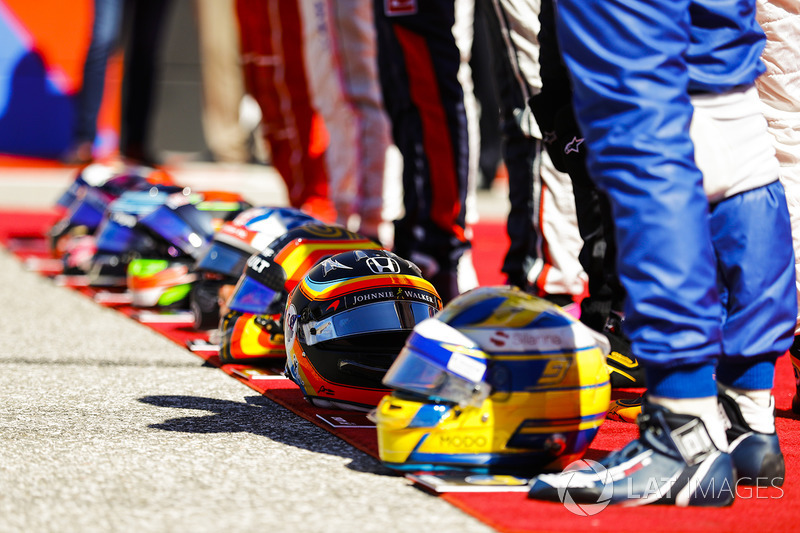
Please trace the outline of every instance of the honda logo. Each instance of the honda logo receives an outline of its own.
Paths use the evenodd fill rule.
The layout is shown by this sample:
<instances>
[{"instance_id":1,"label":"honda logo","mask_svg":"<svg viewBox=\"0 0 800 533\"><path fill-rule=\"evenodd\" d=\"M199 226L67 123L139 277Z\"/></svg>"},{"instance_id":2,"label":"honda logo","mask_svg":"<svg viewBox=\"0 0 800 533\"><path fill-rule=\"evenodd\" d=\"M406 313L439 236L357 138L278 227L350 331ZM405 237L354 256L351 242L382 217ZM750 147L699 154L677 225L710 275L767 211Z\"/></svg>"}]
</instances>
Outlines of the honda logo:
<instances>
[{"instance_id":1,"label":"honda logo","mask_svg":"<svg viewBox=\"0 0 800 533\"><path fill-rule=\"evenodd\" d=\"M395 274L400 273L400 268L399 264L395 259L388 257L371 257L367 259L366 264L373 273L380 274Z\"/></svg>"}]
</instances>

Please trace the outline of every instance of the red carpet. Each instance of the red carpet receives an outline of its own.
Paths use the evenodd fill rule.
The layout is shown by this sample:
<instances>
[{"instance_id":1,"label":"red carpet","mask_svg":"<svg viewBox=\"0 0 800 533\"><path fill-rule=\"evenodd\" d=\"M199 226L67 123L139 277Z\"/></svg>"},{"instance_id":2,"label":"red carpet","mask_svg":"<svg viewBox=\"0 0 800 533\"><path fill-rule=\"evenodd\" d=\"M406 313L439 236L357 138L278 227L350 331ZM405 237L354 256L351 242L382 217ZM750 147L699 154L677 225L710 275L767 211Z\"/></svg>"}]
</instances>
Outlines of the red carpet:
<instances>
[{"instance_id":1,"label":"red carpet","mask_svg":"<svg viewBox=\"0 0 800 533\"><path fill-rule=\"evenodd\" d=\"M767 531L771 533L798 530L796 512L800 507L800 420L790 409L794 386L791 365L786 356L778 361L775 392L778 413L777 426L787 465L787 480L783 488L738 488L734 506L721 509L679 508L655 506L636 508L608 507L594 516L577 516L560 504L542 503L527 500L525 492L446 493L440 497L498 530L508 532L582 532L595 531L619 533L632 532L744 532ZM275 361L276 371L254 369L243 365L221 365L214 351L194 351L197 355L253 389L377 458L376 436L373 428L346 427L361 415L343 415L341 411L317 409L305 402L296 386L287 380L276 376L284 361ZM55 219L55 212L0 211L0 241L21 257L28 255L39 256L46 251L41 236ZM503 278L499 271L507 244L504 228L500 223L479 224L475 231L474 256L480 282L484 285L502 283ZM611 450L617 449L636 436L635 425L606 421L587 454L587 458L598 459ZM150 327L184 347L191 341L207 341L207 335L175 324L146 323ZM119 305L118 310L133 318L139 310ZM81 287L82 294L92 297L95 291ZM343 423L340 427L331 426L331 421Z\"/></svg>"}]
</instances>

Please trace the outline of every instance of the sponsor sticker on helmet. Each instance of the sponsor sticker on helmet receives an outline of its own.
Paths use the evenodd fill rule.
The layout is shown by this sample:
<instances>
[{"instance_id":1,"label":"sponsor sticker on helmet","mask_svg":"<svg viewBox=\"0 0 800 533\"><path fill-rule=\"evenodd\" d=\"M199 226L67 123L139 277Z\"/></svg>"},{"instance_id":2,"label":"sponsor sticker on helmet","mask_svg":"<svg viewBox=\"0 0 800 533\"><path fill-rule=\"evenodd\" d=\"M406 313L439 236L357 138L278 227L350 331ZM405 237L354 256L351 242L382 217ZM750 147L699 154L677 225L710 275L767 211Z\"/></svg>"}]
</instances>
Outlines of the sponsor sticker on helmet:
<instances>
[{"instance_id":1,"label":"sponsor sticker on helmet","mask_svg":"<svg viewBox=\"0 0 800 533\"><path fill-rule=\"evenodd\" d=\"M232 236L240 240L245 241L250 240L252 233L243 227L236 225L232 223L226 223L221 226L219 231L220 233Z\"/></svg>"},{"instance_id":2,"label":"sponsor sticker on helmet","mask_svg":"<svg viewBox=\"0 0 800 533\"><path fill-rule=\"evenodd\" d=\"M394 293L391 289L380 290L360 293L353 295L350 299L350 304L348 307L364 304L369 302L387 300L393 299Z\"/></svg>"},{"instance_id":3,"label":"sponsor sticker on helmet","mask_svg":"<svg viewBox=\"0 0 800 533\"><path fill-rule=\"evenodd\" d=\"M546 352L583 349L594 345L593 339L580 335L572 325L560 327L527 329L516 328L505 328L501 330L484 329L473 332L471 336L480 346L512 352L526 353L531 352Z\"/></svg>"},{"instance_id":4,"label":"sponsor sticker on helmet","mask_svg":"<svg viewBox=\"0 0 800 533\"><path fill-rule=\"evenodd\" d=\"M407 288L403 287L404 288L398 288L396 294L396 298L402 300L413 300L423 302L435 307L440 307L439 299L431 293L425 291Z\"/></svg>"},{"instance_id":5,"label":"sponsor sticker on helmet","mask_svg":"<svg viewBox=\"0 0 800 533\"><path fill-rule=\"evenodd\" d=\"M262 273L265 269L270 267L270 262L264 259L259 255L252 255L247 261L247 266L254 271L258 273Z\"/></svg>"},{"instance_id":6,"label":"sponsor sticker on helmet","mask_svg":"<svg viewBox=\"0 0 800 533\"><path fill-rule=\"evenodd\" d=\"M333 258L329 258L324 261L322 265L323 269L323 275L326 276L331 271L338 269L342 269L353 270L353 268L349 266L343 264Z\"/></svg>"},{"instance_id":7,"label":"sponsor sticker on helmet","mask_svg":"<svg viewBox=\"0 0 800 533\"><path fill-rule=\"evenodd\" d=\"M472 382L476 383L482 381L486 370L486 364L476 360L468 356L458 352L453 352L447 364L447 369L454 373L463 377Z\"/></svg>"}]
</instances>

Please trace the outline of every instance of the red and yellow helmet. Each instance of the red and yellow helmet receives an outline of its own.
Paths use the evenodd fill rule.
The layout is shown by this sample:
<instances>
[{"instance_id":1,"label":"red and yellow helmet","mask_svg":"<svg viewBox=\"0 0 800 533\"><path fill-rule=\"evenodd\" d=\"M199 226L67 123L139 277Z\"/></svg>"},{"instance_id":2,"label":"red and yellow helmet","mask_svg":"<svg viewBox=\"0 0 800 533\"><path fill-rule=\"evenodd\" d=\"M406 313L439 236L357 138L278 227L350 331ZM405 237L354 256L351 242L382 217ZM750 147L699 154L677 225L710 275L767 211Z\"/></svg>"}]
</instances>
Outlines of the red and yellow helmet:
<instances>
[{"instance_id":1,"label":"red and yellow helmet","mask_svg":"<svg viewBox=\"0 0 800 533\"><path fill-rule=\"evenodd\" d=\"M224 363L242 362L274 357L283 357L285 353L282 322L284 307L290 291L294 288L306 272L321 260L346 250L381 249L378 244L367 238L339 227L322 224L307 224L295 228L276 239L262 252L250 256L243 273L226 303L220 326L222 337L220 357Z\"/></svg>"}]
</instances>

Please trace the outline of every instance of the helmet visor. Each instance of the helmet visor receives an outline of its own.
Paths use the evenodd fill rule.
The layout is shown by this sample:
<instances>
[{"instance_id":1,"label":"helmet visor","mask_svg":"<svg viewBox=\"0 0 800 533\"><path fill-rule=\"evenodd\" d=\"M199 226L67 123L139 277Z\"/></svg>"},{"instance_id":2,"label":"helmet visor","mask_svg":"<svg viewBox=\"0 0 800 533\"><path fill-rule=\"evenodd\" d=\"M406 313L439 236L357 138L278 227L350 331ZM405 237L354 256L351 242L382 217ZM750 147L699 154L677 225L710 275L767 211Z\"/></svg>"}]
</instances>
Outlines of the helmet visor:
<instances>
[{"instance_id":1,"label":"helmet visor","mask_svg":"<svg viewBox=\"0 0 800 533\"><path fill-rule=\"evenodd\" d=\"M188 255L198 257L202 248L207 244L207 240L214 232L208 220L206 231L201 231L204 235L199 234L193 227L174 211L167 208L159 208L141 219L143 224Z\"/></svg>"},{"instance_id":2,"label":"helmet visor","mask_svg":"<svg viewBox=\"0 0 800 533\"><path fill-rule=\"evenodd\" d=\"M123 253L133 249L135 243L138 237L137 232L131 227L121 225L109 219L105 219L101 224L97 231L97 248L102 251L116 253Z\"/></svg>"},{"instance_id":3,"label":"helmet visor","mask_svg":"<svg viewBox=\"0 0 800 533\"><path fill-rule=\"evenodd\" d=\"M79 192L83 187L89 187L88 183L79 176L60 197L57 201L57 205L64 207L68 207L77 200Z\"/></svg>"},{"instance_id":4,"label":"helmet visor","mask_svg":"<svg viewBox=\"0 0 800 533\"><path fill-rule=\"evenodd\" d=\"M196 269L206 271L218 273L238 279L242 274L250 254L220 242L214 241L205 254L196 265Z\"/></svg>"},{"instance_id":5,"label":"helmet visor","mask_svg":"<svg viewBox=\"0 0 800 533\"><path fill-rule=\"evenodd\" d=\"M487 355L472 341L454 328L436 319L432 319L425 322L415 329L408 339L405 346L385 376L383 382L393 388L424 396L434 401L455 402L462 406L471 405L479 405L489 396L491 386L486 382L487 366Z\"/></svg>"},{"instance_id":6,"label":"helmet visor","mask_svg":"<svg viewBox=\"0 0 800 533\"><path fill-rule=\"evenodd\" d=\"M229 304L229 308L236 311L257 315L261 315L281 313L282 309L273 309L272 305L279 297L279 292L260 283L249 276L244 275L239 279Z\"/></svg>"},{"instance_id":7,"label":"helmet visor","mask_svg":"<svg viewBox=\"0 0 800 533\"><path fill-rule=\"evenodd\" d=\"M70 207L70 211L67 216L70 226L87 226L92 232L96 229L102 220L108 202L104 196L99 192L93 189L88 189L83 197L75 202Z\"/></svg>"},{"instance_id":8,"label":"helmet visor","mask_svg":"<svg viewBox=\"0 0 800 533\"><path fill-rule=\"evenodd\" d=\"M412 330L416 324L433 316L439 310L425 303L410 301L383 301L357 307L318 321L312 321L301 324L307 345L313 345L318 343L353 335L402 330Z\"/></svg>"},{"instance_id":9,"label":"helmet visor","mask_svg":"<svg viewBox=\"0 0 800 533\"><path fill-rule=\"evenodd\" d=\"M383 383L390 387L423 396L433 401L442 402L452 402L464 406L471 405L478 406L488 397L490 390L489 385L482 381L472 381L450 371L436 364L424 355L406 346L392 365L383 379ZM453 353L454 358L467 357L461 354Z\"/></svg>"}]
</instances>

